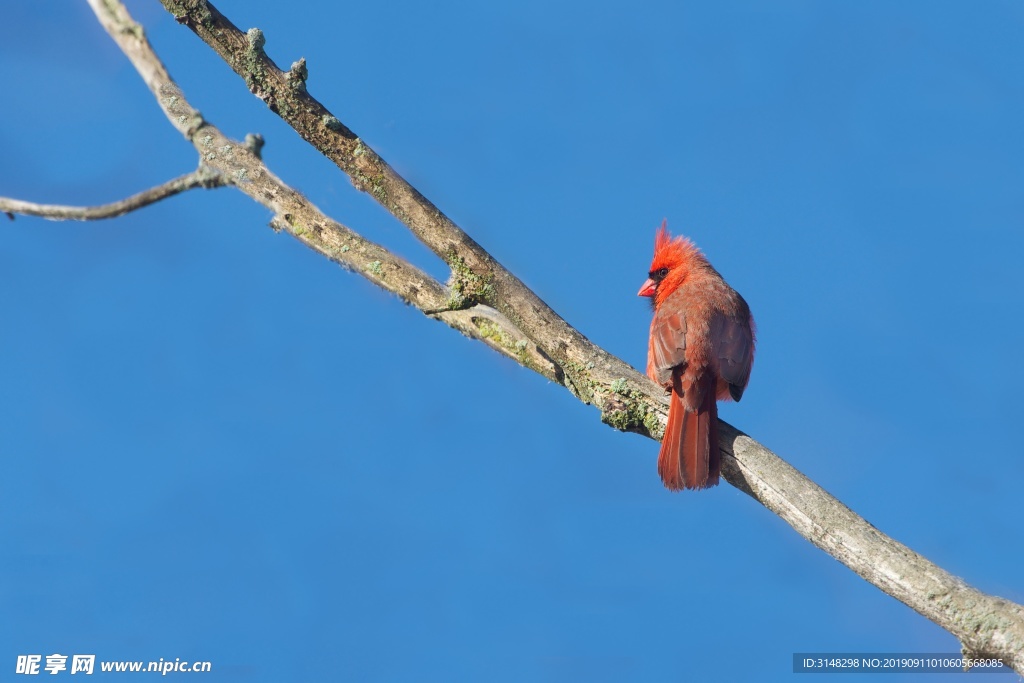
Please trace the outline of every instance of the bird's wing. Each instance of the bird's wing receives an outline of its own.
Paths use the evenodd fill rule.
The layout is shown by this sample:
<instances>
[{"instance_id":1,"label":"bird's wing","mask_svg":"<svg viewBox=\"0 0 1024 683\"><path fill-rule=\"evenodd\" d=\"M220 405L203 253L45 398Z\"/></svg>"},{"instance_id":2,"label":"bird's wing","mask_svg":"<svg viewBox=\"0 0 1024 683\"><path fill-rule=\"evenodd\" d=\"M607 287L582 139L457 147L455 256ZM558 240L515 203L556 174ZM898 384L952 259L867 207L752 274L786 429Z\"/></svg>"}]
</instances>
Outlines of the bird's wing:
<instances>
[{"instance_id":1,"label":"bird's wing","mask_svg":"<svg viewBox=\"0 0 1024 683\"><path fill-rule=\"evenodd\" d=\"M754 340L749 309L740 296L738 311L733 316L718 311L713 316L710 327L712 348L717 350L720 377L729 384L730 394L734 400L739 401L748 382L753 362L754 348Z\"/></svg>"},{"instance_id":2,"label":"bird's wing","mask_svg":"<svg viewBox=\"0 0 1024 683\"><path fill-rule=\"evenodd\" d=\"M685 363L686 333L687 328L684 314L681 306L674 306L670 296L656 311L651 325L647 371L649 377L662 386L671 386L673 369Z\"/></svg>"}]
</instances>

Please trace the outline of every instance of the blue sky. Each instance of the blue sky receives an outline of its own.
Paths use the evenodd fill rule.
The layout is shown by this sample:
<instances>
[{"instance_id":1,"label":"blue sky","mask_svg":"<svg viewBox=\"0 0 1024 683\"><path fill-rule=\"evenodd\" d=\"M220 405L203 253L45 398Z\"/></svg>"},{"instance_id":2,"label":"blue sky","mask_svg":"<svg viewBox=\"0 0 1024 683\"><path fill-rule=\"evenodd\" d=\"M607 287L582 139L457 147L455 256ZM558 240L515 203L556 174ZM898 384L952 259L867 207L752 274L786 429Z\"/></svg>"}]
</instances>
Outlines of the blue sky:
<instances>
[{"instance_id":1,"label":"blue sky","mask_svg":"<svg viewBox=\"0 0 1024 683\"><path fill-rule=\"evenodd\" d=\"M212 661L210 680L423 680L566 681L788 680L793 652L957 652L953 637L866 583L728 484L699 494L669 494L655 475L656 443L610 430L565 391L434 322L267 227L268 212L234 191L193 192L118 220L86 224L4 219L0 237L0 638L0 671L22 654L93 653L100 659ZM661 218L696 242L751 306L759 327L758 356L745 399L720 411L884 531L981 590L1024 603L1020 438L1024 228L1024 12L1018 3L873 2L583 3L300 3L283 12L279 2L218 2L238 26L263 28L270 56L283 66L305 55L311 92L584 334L636 367L644 366L650 308L637 296ZM12 3L0 47L0 195L44 202L85 204L112 201L195 168L196 154L166 122L146 88L82 3ZM446 269L393 219L265 108L206 46L151 1L130 7L194 106L231 137L262 132L267 164L326 212L443 278Z\"/></svg>"}]
</instances>

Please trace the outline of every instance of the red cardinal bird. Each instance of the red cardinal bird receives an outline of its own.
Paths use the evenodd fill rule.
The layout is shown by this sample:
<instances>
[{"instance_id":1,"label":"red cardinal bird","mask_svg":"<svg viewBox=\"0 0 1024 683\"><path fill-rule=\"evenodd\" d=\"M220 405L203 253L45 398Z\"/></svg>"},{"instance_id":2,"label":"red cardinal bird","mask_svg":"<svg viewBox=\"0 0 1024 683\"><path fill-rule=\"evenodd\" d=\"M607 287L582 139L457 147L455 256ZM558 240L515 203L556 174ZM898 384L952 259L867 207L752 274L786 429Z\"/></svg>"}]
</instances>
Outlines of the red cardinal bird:
<instances>
[{"instance_id":1,"label":"red cardinal bird","mask_svg":"<svg viewBox=\"0 0 1024 683\"><path fill-rule=\"evenodd\" d=\"M749 380L754 354L755 328L747 302L729 286L693 243L682 237L670 238L664 221L656 235L654 255L649 275L637 295L652 298L654 314L650 332L647 375L671 393L668 420L659 455L658 470L665 486L672 490L707 488L718 484L720 472L716 400L740 400Z\"/></svg>"}]
</instances>

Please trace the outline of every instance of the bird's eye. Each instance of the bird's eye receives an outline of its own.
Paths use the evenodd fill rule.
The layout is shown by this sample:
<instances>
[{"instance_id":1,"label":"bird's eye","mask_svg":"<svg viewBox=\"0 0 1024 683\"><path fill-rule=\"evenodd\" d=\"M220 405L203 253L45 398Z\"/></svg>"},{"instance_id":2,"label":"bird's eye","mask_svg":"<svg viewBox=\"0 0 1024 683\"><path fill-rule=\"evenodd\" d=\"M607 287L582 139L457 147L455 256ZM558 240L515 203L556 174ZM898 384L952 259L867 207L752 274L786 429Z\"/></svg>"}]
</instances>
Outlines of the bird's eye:
<instances>
[{"instance_id":1,"label":"bird's eye","mask_svg":"<svg viewBox=\"0 0 1024 683\"><path fill-rule=\"evenodd\" d=\"M667 276L669 272L669 268L662 268L657 270L649 272L649 277L656 283L661 281Z\"/></svg>"}]
</instances>

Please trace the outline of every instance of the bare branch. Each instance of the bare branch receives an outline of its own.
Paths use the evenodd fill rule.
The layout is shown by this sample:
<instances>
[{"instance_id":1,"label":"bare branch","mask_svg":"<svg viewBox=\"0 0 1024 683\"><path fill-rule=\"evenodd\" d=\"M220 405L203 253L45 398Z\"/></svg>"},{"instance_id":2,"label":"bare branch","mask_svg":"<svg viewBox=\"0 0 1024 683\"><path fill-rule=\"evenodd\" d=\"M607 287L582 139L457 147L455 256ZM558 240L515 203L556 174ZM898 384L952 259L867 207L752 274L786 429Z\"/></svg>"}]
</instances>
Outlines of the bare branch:
<instances>
[{"instance_id":1,"label":"bare branch","mask_svg":"<svg viewBox=\"0 0 1024 683\"><path fill-rule=\"evenodd\" d=\"M189 105L149 46L141 30L116 0L89 0L101 22L135 64L172 123L195 145L204 163L275 214L271 222L333 260L352 269L424 311L570 388L579 398L602 407L602 419L617 428L657 436L666 417L662 391L623 362L599 348L578 333L397 174L344 125L306 93L307 65L299 61L285 74L263 52L264 35L255 28L244 35L204 0L162 0L164 5L222 55L258 96L348 174L358 188L370 193L452 266L452 284L447 288L409 264L329 218L270 173L252 150L223 136ZM788 522L799 533L887 593L956 635L967 653L997 655L1024 674L1024 607L978 591L879 531L756 441L722 422L723 476Z\"/></svg>"},{"instance_id":2,"label":"bare branch","mask_svg":"<svg viewBox=\"0 0 1024 683\"><path fill-rule=\"evenodd\" d=\"M85 207L39 204L13 199L0 197L0 212L40 217L51 220L78 220L85 221L105 219L120 216L191 189L221 187L227 183L220 175L205 167L201 167L195 171L129 197L120 201L98 206Z\"/></svg>"}]
</instances>

